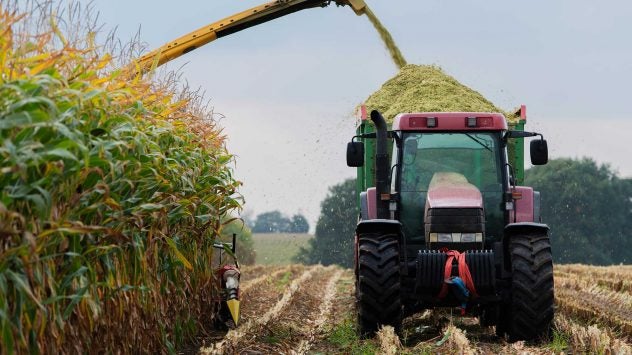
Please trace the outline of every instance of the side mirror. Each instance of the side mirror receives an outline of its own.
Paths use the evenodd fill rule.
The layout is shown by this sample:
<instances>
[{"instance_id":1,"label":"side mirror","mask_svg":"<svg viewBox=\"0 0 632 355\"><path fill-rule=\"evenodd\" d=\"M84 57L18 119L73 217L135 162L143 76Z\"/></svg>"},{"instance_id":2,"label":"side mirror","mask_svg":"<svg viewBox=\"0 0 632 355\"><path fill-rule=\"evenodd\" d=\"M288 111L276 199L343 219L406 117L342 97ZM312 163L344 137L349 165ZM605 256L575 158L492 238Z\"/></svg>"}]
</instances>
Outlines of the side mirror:
<instances>
[{"instance_id":1,"label":"side mirror","mask_svg":"<svg viewBox=\"0 0 632 355\"><path fill-rule=\"evenodd\" d=\"M347 148L347 155L346 157L348 167L360 167L364 165L364 146L363 142L352 142L354 141L348 143Z\"/></svg>"},{"instance_id":2,"label":"side mirror","mask_svg":"<svg viewBox=\"0 0 632 355\"><path fill-rule=\"evenodd\" d=\"M543 139L538 139L530 141L530 147L531 163L534 165L543 165L547 164L548 160L548 150L547 141Z\"/></svg>"}]
</instances>

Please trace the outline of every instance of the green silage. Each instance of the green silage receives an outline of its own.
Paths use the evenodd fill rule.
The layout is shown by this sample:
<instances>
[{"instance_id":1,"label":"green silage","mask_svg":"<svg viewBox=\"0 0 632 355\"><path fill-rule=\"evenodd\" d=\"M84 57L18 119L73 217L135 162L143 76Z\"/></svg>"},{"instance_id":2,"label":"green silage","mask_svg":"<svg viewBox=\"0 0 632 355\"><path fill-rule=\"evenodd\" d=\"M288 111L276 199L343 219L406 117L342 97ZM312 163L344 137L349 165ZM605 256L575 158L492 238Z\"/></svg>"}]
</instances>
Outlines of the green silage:
<instances>
[{"instance_id":1,"label":"green silage","mask_svg":"<svg viewBox=\"0 0 632 355\"><path fill-rule=\"evenodd\" d=\"M367 110L379 110L388 122L391 122L398 113L418 112L504 112L476 91L462 84L452 77L443 72L439 67L431 65L414 65L410 64L401 68L398 74L389 80L377 91L370 96L365 102Z\"/></svg>"}]
</instances>

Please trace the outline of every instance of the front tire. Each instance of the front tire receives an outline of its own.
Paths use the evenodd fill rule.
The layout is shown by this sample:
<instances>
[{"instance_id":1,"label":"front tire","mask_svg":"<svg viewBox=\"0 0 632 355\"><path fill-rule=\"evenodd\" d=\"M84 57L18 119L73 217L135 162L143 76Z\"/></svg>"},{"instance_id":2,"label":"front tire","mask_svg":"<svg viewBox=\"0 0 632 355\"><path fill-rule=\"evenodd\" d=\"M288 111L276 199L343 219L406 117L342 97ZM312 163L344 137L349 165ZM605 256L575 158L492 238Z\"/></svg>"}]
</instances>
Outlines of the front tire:
<instances>
[{"instance_id":1,"label":"front tire","mask_svg":"<svg viewBox=\"0 0 632 355\"><path fill-rule=\"evenodd\" d=\"M545 234L535 233L512 236L509 247L512 267L511 302L503 310L502 320L496 328L509 334L510 341L524 340L531 341L550 338L551 332L551 327L554 315L554 288L552 255L549 237Z\"/></svg>"},{"instance_id":2,"label":"front tire","mask_svg":"<svg viewBox=\"0 0 632 355\"><path fill-rule=\"evenodd\" d=\"M398 235L392 234L386 234L366 233L359 236L358 241L358 275L356 285L356 302L358 314L358 326L361 337L368 337L373 336L380 326L387 325L393 326L398 333L401 329L402 315Z\"/></svg>"}]
</instances>

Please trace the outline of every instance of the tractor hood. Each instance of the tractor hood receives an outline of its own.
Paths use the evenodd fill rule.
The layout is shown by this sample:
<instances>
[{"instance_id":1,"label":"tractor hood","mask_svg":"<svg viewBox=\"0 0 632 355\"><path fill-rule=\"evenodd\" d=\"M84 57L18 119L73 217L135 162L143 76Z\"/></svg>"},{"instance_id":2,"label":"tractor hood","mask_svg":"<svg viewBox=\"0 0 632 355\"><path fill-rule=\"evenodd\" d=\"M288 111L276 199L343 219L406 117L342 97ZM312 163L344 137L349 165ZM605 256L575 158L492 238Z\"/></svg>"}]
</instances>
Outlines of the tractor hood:
<instances>
[{"instance_id":1,"label":"tractor hood","mask_svg":"<svg viewBox=\"0 0 632 355\"><path fill-rule=\"evenodd\" d=\"M465 177L461 174L450 172L439 172L434 174L429 185L426 203L426 210L430 208L483 208L483 203L482 196L477 187L469 183Z\"/></svg>"}]
</instances>

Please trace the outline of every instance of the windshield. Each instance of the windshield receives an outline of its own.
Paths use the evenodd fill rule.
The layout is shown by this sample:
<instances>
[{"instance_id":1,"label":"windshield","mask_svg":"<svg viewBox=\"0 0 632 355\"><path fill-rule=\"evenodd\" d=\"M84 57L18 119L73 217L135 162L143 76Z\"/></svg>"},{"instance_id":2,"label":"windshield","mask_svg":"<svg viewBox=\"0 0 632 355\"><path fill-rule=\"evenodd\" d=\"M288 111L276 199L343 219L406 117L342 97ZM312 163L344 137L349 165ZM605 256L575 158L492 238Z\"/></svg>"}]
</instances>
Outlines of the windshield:
<instances>
[{"instance_id":1,"label":"windshield","mask_svg":"<svg viewBox=\"0 0 632 355\"><path fill-rule=\"evenodd\" d=\"M486 221L486 241L493 242L499 240L504 227L504 221L502 171L500 139L498 133L486 132L434 133L404 132L402 136L403 146L398 163L399 178L394 179L392 188L396 189L396 183L400 184L399 191L400 195L399 216L407 242L412 244L425 242L425 229L423 215L428 189L434 176L436 180L445 179L470 183L477 187L482 194Z\"/></svg>"},{"instance_id":2,"label":"windshield","mask_svg":"<svg viewBox=\"0 0 632 355\"><path fill-rule=\"evenodd\" d=\"M475 185L481 192L488 191L500 191L502 179L498 144L498 138L495 134L487 132L469 132L465 133L405 133L403 137L403 150L401 159L401 180L400 191L427 191L433 177L438 173L450 173L464 177L471 184Z\"/></svg>"}]
</instances>

